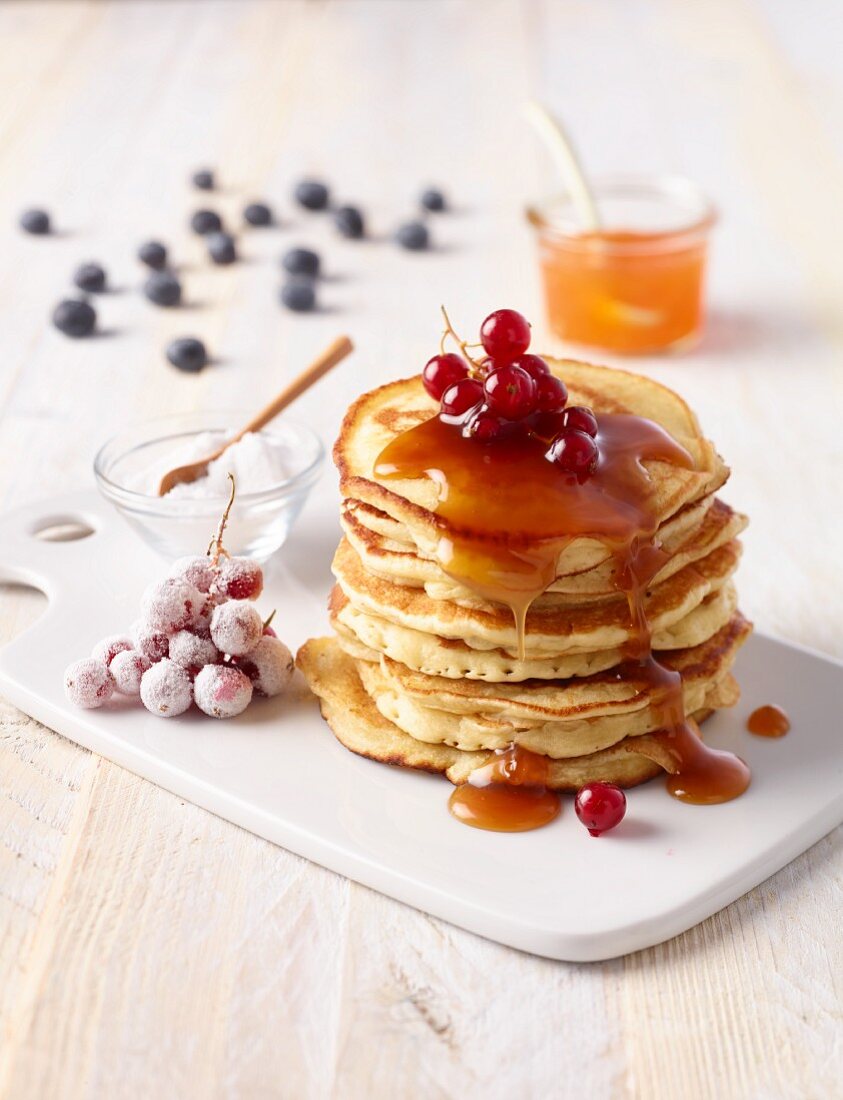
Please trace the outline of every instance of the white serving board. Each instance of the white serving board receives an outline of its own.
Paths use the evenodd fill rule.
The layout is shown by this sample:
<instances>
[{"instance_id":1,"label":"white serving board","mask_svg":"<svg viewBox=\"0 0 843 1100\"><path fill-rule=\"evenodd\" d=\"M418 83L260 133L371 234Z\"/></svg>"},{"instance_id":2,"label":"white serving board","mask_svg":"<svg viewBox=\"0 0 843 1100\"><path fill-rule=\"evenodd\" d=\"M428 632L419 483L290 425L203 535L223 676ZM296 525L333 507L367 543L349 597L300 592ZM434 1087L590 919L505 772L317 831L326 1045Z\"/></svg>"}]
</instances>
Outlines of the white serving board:
<instances>
[{"instance_id":1,"label":"white serving board","mask_svg":"<svg viewBox=\"0 0 843 1100\"><path fill-rule=\"evenodd\" d=\"M279 845L406 903L499 942L553 958L583 962L617 956L664 941L703 920L766 878L825 835L843 819L843 741L838 730L843 706L843 665L761 635L753 638L741 653L737 670L744 698L737 708L706 723L706 740L740 753L753 767L753 785L743 798L715 808L689 806L670 799L659 780L630 792L627 820L612 833L595 840L577 823L569 798L559 819L546 829L522 834L487 833L460 826L447 812L448 783L437 777L404 771L357 758L333 739L312 700L256 702L237 720L217 723L195 712L174 720L159 720L135 704L82 712L65 701L61 676L68 662L87 653L101 636L126 630L136 616L140 592L167 569L108 506L92 493L30 506L0 518L0 581L21 581L44 590L50 606L34 625L0 652L0 692L28 714L83 746ZM273 568L260 608L278 607L278 631L291 647L328 628L323 601L330 583L328 567L337 532L330 522L305 517ZM755 738L743 729L748 711L768 701L782 704L792 717L793 731L780 741ZM83 520L96 532L84 540L54 543L34 538L34 530L62 520Z\"/></svg>"}]
</instances>

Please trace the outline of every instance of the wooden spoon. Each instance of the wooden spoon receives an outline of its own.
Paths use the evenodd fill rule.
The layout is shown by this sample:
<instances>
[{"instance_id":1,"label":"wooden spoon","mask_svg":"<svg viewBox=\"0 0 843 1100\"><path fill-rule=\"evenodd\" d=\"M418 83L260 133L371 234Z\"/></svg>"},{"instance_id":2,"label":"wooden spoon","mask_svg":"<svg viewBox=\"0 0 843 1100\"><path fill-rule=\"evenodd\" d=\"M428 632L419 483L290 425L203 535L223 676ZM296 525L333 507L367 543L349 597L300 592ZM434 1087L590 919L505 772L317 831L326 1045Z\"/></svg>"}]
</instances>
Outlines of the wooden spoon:
<instances>
[{"instance_id":1,"label":"wooden spoon","mask_svg":"<svg viewBox=\"0 0 843 1100\"><path fill-rule=\"evenodd\" d=\"M158 496L164 496L177 484L191 483L207 475L209 464L217 459L231 446L248 433L257 432L324 375L352 352L353 345L349 337L343 336L337 339L236 434L217 450L205 458L170 470L162 478L158 488Z\"/></svg>"},{"instance_id":2,"label":"wooden spoon","mask_svg":"<svg viewBox=\"0 0 843 1100\"><path fill-rule=\"evenodd\" d=\"M545 107L536 101L529 101L525 107L525 113L553 157L573 204L582 227L587 232L598 232L601 227L601 218L592 189L588 181L572 140L560 121Z\"/></svg>"}]
</instances>

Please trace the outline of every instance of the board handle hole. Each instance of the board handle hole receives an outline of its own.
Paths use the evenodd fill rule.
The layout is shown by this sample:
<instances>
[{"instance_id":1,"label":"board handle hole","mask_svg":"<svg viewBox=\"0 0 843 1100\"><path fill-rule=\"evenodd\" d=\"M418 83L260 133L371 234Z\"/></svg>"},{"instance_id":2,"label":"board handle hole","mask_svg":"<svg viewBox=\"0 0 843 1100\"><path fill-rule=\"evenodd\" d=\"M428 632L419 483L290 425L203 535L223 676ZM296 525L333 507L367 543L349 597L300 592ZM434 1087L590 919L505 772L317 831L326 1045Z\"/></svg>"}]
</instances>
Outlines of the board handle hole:
<instances>
[{"instance_id":1,"label":"board handle hole","mask_svg":"<svg viewBox=\"0 0 843 1100\"><path fill-rule=\"evenodd\" d=\"M94 534L94 528L87 522L79 517L69 516L56 516L40 521L31 531L32 536L40 540L50 542L72 542L87 538Z\"/></svg>"}]
</instances>

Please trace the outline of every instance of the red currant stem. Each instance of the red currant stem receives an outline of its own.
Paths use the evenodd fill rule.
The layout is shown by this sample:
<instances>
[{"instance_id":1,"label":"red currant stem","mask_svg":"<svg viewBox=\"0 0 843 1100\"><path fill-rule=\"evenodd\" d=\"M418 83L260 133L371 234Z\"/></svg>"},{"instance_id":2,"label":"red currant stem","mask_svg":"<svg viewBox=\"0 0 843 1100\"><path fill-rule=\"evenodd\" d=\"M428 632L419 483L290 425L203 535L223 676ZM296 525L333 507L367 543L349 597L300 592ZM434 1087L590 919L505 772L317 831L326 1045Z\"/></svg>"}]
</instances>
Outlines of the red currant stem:
<instances>
[{"instance_id":1,"label":"red currant stem","mask_svg":"<svg viewBox=\"0 0 843 1100\"><path fill-rule=\"evenodd\" d=\"M230 557L229 552L223 547L223 536L235 498L236 486L234 475L230 471L227 475L231 483L231 489L229 499L221 518L217 531L208 546L207 555L212 556L213 564L216 564L221 556Z\"/></svg>"},{"instance_id":2,"label":"red currant stem","mask_svg":"<svg viewBox=\"0 0 843 1100\"><path fill-rule=\"evenodd\" d=\"M277 612L277 608L272 610L272 611L264 622L263 625L263 630L266 630L271 624Z\"/></svg>"},{"instance_id":3,"label":"red currant stem","mask_svg":"<svg viewBox=\"0 0 843 1100\"><path fill-rule=\"evenodd\" d=\"M445 342L449 334L453 338L459 347L461 352L475 370L479 369L480 363L468 354L467 348L471 346L483 346L481 345L470 345L461 339L454 329L451 323L444 305L440 307L445 323L445 328L440 341L440 353L444 354Z\"/></svg>"}]
</instances>

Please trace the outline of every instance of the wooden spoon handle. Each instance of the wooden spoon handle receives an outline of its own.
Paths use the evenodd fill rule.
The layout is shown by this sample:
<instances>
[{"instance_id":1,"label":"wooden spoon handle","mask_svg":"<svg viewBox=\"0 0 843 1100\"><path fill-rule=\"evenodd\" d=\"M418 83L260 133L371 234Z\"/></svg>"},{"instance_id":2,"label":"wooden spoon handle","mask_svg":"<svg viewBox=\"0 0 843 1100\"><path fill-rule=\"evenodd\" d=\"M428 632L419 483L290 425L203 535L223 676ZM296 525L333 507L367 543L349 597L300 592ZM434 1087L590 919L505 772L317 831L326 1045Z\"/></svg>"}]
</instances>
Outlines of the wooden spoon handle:
<instances>
[{"instance_id":1,"label":"wooden spoon handle","mask_svg":"<svg viewBox=\"0 0 843 1100\"><path fill-rule=\"evenodd\" d=\"M293 401L353 351L353 344L348 336L341 336L335 340L304 370L248 422L245 427L226 443L224 450L239 440L247 433L259 431Z\"/></svg>"}]
</instances>

